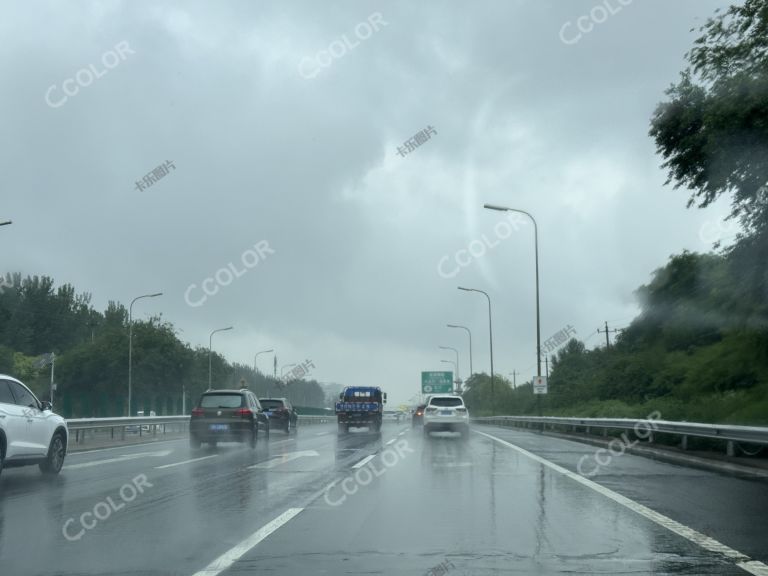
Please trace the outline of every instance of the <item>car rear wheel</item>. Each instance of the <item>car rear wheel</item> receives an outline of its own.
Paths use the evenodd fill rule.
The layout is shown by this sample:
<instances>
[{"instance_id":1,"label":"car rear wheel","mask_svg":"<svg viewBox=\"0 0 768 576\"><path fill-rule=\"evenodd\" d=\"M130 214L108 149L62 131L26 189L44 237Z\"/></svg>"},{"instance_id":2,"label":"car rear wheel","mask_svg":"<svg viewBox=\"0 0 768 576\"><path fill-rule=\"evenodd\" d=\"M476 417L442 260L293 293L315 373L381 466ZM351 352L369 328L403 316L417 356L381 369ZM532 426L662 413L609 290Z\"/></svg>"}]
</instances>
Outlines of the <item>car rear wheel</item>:
<instances>
[{"instance_id":1,"label":"car rear wheel","mask_svg":"<svg viewBox=\"0 0 768 576\"><path fill-rule=\"evenodd\" d=\"M338 432L341 436L341 434L345 434L349 432L349 426L343 423L339 423L338 426Z\"/></svg>"},{"instance_id":2,"label":"car rear wheel","mask_svg":"<svg viewBox=\"0 0 768 576\"><path fill-rule=\"evenodd\" d=\"M63 434L58 431L52 438L46 458L47 459L38 465L42 473L54 475L58 474L62 468L66 452L66 446Z\"/></svg>"},{"instance_id":3,"label":"car rear wheel","mask_svg":"<svg viewBox=\"0 0 768 576\"><path fill-rule=\"evenodd\" d=\"M286 423L284 430L286 434L290 434L291 430L291 425L290 418Z\"/></svg>"},{"instance_id":4,"label":"car rear wheel","mask_svg":"<svg viewBox=\"0 0 768 576\"><path fill-rule=\"evenodd\" d=\"M201 443L200 439L195 436L191 435L190 435L189 439L189 443L190 447L192 450L196 450L200 449L201 445Z\"/></svg>"},{"instance_id":5,"label":"car rear wheel","mask_svg":"<svg viewBox=\"0 0 768 576\"><path fill-rule=\"evenodd\" d=\"M251 448L255 449L257 445L258 433L258 426L256 426L253 430L250 437L249 443Z\"/></svg>"}]
</instances>

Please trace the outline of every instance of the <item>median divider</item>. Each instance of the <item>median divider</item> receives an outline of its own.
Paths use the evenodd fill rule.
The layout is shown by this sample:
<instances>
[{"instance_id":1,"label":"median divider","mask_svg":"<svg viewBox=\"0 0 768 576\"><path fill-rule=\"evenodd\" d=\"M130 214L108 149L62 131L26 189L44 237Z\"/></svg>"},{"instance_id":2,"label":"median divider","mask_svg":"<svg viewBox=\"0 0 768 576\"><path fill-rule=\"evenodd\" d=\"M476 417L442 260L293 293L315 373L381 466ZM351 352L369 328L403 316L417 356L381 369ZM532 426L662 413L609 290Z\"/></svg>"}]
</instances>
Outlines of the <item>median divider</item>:
<instances>
[{"instance_id":1,"label":"median divider","mask_svg":"<svg viewBox=\"0 0 768 576\"><path fill-rule=\"evenodd\" d=\"M67 425L69 432L69 448L83 448L86 444L91 445L106 446L157 440L163 438L170 439L188 436L190 415L178 415L176 416L150 416L103 418L80 418L67 420ZM298 426L335 423L335 416L319 415L298 415Z\"/></svg>"}]
</instances>

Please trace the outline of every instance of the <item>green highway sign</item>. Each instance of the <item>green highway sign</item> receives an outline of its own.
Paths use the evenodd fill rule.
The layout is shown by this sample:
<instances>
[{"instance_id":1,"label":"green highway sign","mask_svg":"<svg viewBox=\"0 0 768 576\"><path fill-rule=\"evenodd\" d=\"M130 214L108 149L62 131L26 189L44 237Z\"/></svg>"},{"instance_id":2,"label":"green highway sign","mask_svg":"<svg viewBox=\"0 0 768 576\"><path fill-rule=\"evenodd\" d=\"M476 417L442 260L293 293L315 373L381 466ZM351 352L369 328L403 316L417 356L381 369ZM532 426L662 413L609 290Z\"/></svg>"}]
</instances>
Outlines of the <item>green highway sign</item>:
<instances>
[{"instance_id":1,"label":"green highway sign","mask_svg":"<svg viewBox=\"0 0 768 576\"><path fill-rule=\"evenodd\" d=\"M453 373L449 371L441 371L439 372L421 372L421 383L422 393L426 394L445 393L453 393Z\"/></svg>"}]
</instances>

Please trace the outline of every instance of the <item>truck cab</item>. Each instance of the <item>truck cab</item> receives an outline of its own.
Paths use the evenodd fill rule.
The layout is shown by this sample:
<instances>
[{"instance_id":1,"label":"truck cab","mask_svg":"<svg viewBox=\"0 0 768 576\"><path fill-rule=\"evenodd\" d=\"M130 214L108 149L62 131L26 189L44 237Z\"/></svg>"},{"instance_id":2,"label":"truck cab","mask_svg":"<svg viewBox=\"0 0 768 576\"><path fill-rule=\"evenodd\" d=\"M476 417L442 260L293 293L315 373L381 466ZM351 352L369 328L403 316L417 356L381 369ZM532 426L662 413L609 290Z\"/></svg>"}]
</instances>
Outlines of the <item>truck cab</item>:
<instances>
[{"instance_id":1,"label":"truck cab","mask_svg":"<svg viewBox=\"0 0 768 576\"><path fill-rule=\"evenodd\" d=\"M378 387L365 387L356 386L352 387L345 387L339 396L339 400L335 406L338 423L338 430L340 434L347 434L351 427L367 427L370 431L379 433L381 429L383 409L387 395Z\"/></svg>"}]
</instances>

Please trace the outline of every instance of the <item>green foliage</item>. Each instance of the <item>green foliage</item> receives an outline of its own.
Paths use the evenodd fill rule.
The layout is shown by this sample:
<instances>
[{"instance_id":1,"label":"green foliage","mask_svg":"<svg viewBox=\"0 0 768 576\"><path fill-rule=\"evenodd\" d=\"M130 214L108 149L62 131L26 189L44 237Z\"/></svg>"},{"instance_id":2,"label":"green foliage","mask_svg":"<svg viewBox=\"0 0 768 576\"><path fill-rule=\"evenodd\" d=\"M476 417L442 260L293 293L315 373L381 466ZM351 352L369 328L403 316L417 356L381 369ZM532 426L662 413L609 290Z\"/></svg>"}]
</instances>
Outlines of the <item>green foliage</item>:
<instances>
[{"instance_id":1,"label":"green foliage","mask_svg":"<svg viewBox=\"0 0 768 576\"><path fill-rule=\"evenodd\" d=\"M681 81L668 90L670 100L659 105L652 120L650 133L655 139L658 151L664 157L670 180L677 187L684 186L691 190L689 205L707 206L723 193L733 193L733 216L739 216L750 231L765 227L768 216L768 97L768 0L746 0L741 6L735 6L709 20L698 30L702 33L687 56L689 67L683 72Z\"/></svg>"},{"instance_id":2,"label":"green foliage","mask_svg":"<svg viewBox=\"0 0 768 576\"><path fill-rule=\"evenodd\" d=\"M11 277L11 287L0 291L0 372L11 374L23 381L39 396L47 399L50 386L50 366L36 370L35 363L40 354L56 352L57 407L68 417L98 417L127 414L128 362L128 311L122 304L111 301L103 314L91 308L89 294L77 295L73 286L66 285L56 288L53 279L45 276L23 278L16 274ZM192 348L178 339L174 326L157 317L144 321L133 321L132 401L131 412L153 410L158 414L181 413L182 388L186 392L188 412L208 385L208 348ZM325 402L323 390L316 381L295 380L286 384L254 371L251 367L228 363L221 355L213 353L211 385L215 388L240 388L242 379L259 396L286 396L293 404L309 407L322 407Z\"/></svg>"}]
</instances>

